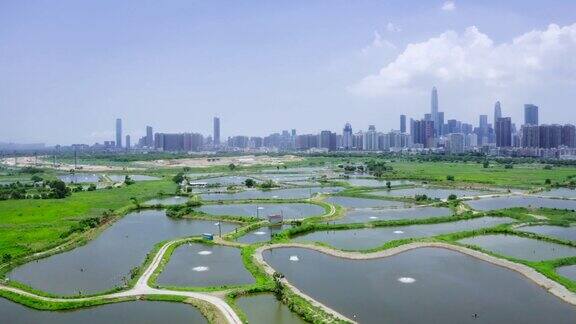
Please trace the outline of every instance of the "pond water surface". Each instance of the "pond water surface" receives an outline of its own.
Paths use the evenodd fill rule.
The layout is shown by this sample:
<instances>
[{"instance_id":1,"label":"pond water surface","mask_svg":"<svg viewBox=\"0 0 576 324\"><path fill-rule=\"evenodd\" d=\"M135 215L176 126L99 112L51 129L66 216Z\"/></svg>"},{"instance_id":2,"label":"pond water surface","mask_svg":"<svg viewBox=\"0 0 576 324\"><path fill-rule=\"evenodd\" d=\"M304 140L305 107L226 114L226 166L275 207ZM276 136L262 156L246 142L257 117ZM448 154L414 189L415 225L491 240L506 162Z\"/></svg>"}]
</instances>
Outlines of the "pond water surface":
<instances>
[{"instance_id":1,"label":"pond water surface","mask_svg":"<svg viewBox=\"0 0 576 324\"><path fill-rule=\"evenodd\" d=\"M412 198L416 195L425 195L433 199L437 198L440 199L447 199L451 194L455 194L458 198L467 197L472 197L489 194L490 192L479 191L473 190L453 189L441 188L407 188L405 189L399 189L385 190L370 192L369 194L377 195L381 196L402 197L407 197Z\"/></svg>"},{"instance_id":2,"label":"pond water surface","mask_svg":"<svg viewBox=\"0 0 576 324\"><path fill-rule=\"evenodd\" d=\"M576 198L576 188L556 188L558 189L553 189L549 191L545 191L537 193L536 195L544 196L557 197L572 198Z\"/></svg>"},{"instance_id":3,"label":"pond water surface","mask_svg":"<svg viewBox=\"0 0 576 324\"><path fill-rule=\"evenodd\" d=\"M482 228L492 227L500 224L513 222L514 220L510 218L494 217L482 217L478 218L444 223L415 225L394 227L388 227L366 228L350 230L324 231L320 231L314 232L293 238L295 242L321 242L326 243L336 248L350 250L358 250L374 248L390 241L411 238L417 238L434 236L453 232L466 231Z\"/></svg>"},{"instance_id":4,"label":"pond water surface","mask_svg":"<svg viewBox=\"0 0 576 324\"><path fill-rule=\"evenodd\" d=\"M530 232L546 236L548 236L566 240L576 241L576 226L566 227L559 226L541 225L536 226L528 226L522 227L518 229L519 231Z\"/></svg>"},{"instance_id":5,"label":"pond water surface","mask_svg":"<svg viewBox=\"0 0 576 324\"><path fill-rule=\"evenodd\" d=\"M454 251L436 248L422 248L405 252L388 258L368 260L354 260L342 259L311 250L299 248L280 248L264 252L264 258L275 270L280 272L301 291L350 318L362 323L535 323L573 323L576 316L576 307L563 302L517 273Z\"/></svg>"},{"instance_id":6,"label":"pond water surface","mask_svg":"<svg viewBox=\"0 0 576 324\"><path fill-rule=\"evenodd\" d=\"M78 323L89 324L121 323L125 324L158 323L208 323L201 313L194 307L188 304L171 302L163 302L141 301L126 302L103 305L95 307L85 308L69 311L38 311L4 299L0 297L0 322L8 324L33 324L37 323L48 324L74 324Z\"/></svg>"},{"instance_id":7,"label":"pond water surface","mask_svg":"<svg viewBox=\"0 0 576 324\"><path fill-rule=\"evenodd\" d=\"M486 250L494 252L502 255L525 260L535 261L568 257L572 256L576 256L576 248L558 244L532 239L509 235L483 235L460 240L459 242L466 244L475 245L480 247Z\"/></svg>"},{"instance_id":8,"label":"pond water surface","mask_svg":"<svg viewBox=\"0 0 576 324\"><path fill-rule=\"evenodd\" d=\"M160 204L165 206L176 205L184 204L189 201L189 197L183 196L171 196L173 197L162 198L158 198L149 200L143 203L145 205L150 205L148 206L156 205Z\"/></svg>"},{"instance_id":9,"label":"pond water surface","mask_svg":"<svg viewBox=\"0 0 576 324\"><path fill-rule=\"evenodd\" d=\"M147 254L153 250L155 244L165 240L208 233L218 233L218 228L213 221L178 219L171 219L162 211L150 210L128 214L108 228L95 239L84 245L69 251L25 264L15 269L8 274L9 278L23 283L40 290L57 294L74 295L80 291L84 294L102 292L124 284L124 278L129 279L129 274L131 269L142 264ZM223 232L229 232L236 228L235 224L221 222Z\"/></svg>"},{"instance_id":10,"label":"pond water surface","mask_svg":"<svg viewBox=\"0 0 576 324\"><path fill-rule=\"evenodd\" d=\"M297 315L291 312L289 308L280 302L271 294L259 294L242 297L237 299L236 303L246 315L250 324L302 324L307 323Z\"/></svg>"},{"instance_id":11,"label":"pond water surface","mask_svg":"<svg viewBox=\"0 0 576 324\"><path fill-rule=\"evenodd\" d=\"M194 243L189 243L176 248L164 269L157 279L157 283L161 286L200 287L249 284L255 282L250 273L245 268L241 258L240 249L225 246Z\"/></svg>"},{"instance_id":12,"label":"pond water surface","mask_svg":"<svg viewBox=\"0 0 576 324\"><path fill-rule=\"evenodd\" d=\"M255 190L248 190L236 193L205 194L201 195L202 199L207 200L232 200L255 199L303 199L308 198L317 193L334 193L343 189L339 187L312 187L310 188L300 188L278 189L265 191Z\"/></svg>"},{"instance_id":13,"label":"pond water surface","mask_svg":"<svg viewBox=\"0 0 576 324\"><path fill-rule=\"evenodd\" d=\"M376 199L361 198L351 197L335 196L333 197L328 197L325 201L333 204L337 204L347 208L376 208L407 207L413 205L405 202Z\"/></svg>"},{"instance_id":14,"label":"pond water surface","mask_svg":"<svg viewBox=\"0 0 576 324\"><path fill-rule=\"evenodd\" d=\"M486 211L489 210L493 210L516 207L543 208L549 208L568 209L572 210L576 209L576 201L570 200L553 199L536 197L512 196L505 197L485 198L476 200L472 200L465 202L474 209Z\"/></svg>"},{"instance_id":15,"label":"pond water surface","mask_svg":"<svg viewBox=\"0 0 576 324\"><path fill-rule=\"evenodd\" d=\"M576 265L569 265L571 266L566 266L560 267L556 269L556 272L561 275L572 280L572 281L576 282Z\"/></svg>"},{"instance_id":16,"label":"pond water surface","mask_svg":"<svg viewBox=\"0 0 576 324\"><path fill-rule=\"evenodd\" d=\"M438 207L414 207L412 208L378 209L367 209L351 210L346 212L343 218L335 220L336 223L362 223L374 221L383 221L409 219L421 219L437 217L444 217L452 215L452 211L448 208Z\"/></svg>"},{"instance_id":17,"label":"pond water surface","mask_svg":"<svg viewBox=\"0 0 576 324\"><path fill-rule=\"evenodd\" d=\"M298 203L270 204L265 203L261 204L254 204L227 204L205 205L198 208L198 210L212 215L244 216L265 218L269 215L279 214L283 214L285 219L304 218L312 216L318 216L322 215L326 212L323 207L314 204Z\"/></svg>"},{"instance_id":18,"label":"pond water surface","mask_svg":"<svg viewBox=\"0 0 576 324\"><path fill-rule=\"evenodd\" d=\"M67 174L58 176L59 179L66 183L97 183L100 179L100 175L96 174L78 173L76 174Z\"/></svg>"}]
</instances>

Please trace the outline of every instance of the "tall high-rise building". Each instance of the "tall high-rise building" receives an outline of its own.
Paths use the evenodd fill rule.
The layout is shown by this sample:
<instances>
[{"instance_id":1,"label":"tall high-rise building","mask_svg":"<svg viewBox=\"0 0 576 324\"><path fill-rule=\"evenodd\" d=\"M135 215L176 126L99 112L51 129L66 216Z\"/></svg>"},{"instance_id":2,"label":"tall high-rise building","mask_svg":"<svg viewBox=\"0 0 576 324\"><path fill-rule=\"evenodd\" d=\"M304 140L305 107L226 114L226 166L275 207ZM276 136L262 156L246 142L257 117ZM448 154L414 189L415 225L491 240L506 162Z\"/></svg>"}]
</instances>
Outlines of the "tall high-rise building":
<instances>
[{"instance_id":1,"label":"tall high-rise building","mask_svg":"<svg viewBox=\"0 0 576 324\"><path fill-rule=\"evenodd\" d=\"M153 129L151 126L146 126L146 140L145 142L146 146L150 148L154 146Z\"/></svg>"},{"instance_id":2,"label":"tall high-rise building","mask_svg":"<svg viewBox=\"0 0 576 324\"><path fill-rule=\"evenodd\" d=\"M220 118L218 117L214 117L213 120L213 142L215 146L221 145L220 144Z\"/></svg>"},{"instance_id":3,"label":"tall high-rise building","mask_svg":"<svg viewBox=\"0 0 576 324\"><path fill-rule=\"evenodd\" d=\"M337 137L336 134L328 130L324 130L323 132L322 130L319 136L320 148L325 148L329 150L330 151L334 151L336 148L336 141Z\"/></svg>"},{"instance_id":4,"label":"tall high-rise building","mask_svg":"<svg viewBox=\"0 0 576 324\"><path fill-rule=\"evenodd\" d=\"M115 129L116 137L116 146L120 148L122 147L122 119L118 118L116 120L116 131Z\"/></svg>"},{"instance_id":5,"label":"tall high-rise building","mask_svg":"<svg viewBox=\"0 0 576 324\"><path fill-rule=\"evenodd\" d=\"M130 150L131 146L131 139L130 135L126 135L125 138L125 146L126 150Z\"/></svg>"},{"instance_id":6,"label":"tall high-rise building","mask_svg":"<svg viewBox=\"0 0 576 324\"><path fill-rule=\"evenodd\" d=\"M479 115L479 128L482 129L487 129L488 127L488 116L486 115Z\"/></svg>"},{"instance_id":7,"label":"tall high-rise building","mask_svg":"<svg viewBox=\"0 0 576 324\"><path fill-rule=\"evenodd\" d=\"M525 104L524 107L524 116L525 124L528 125L538 125L539 123L539 119L538 114L539 116L538 110L538 106L531 104Z\"/></svg>"},{"instance_id":8,"label":"tall high-rise building","mask_svg":"<svg viewBox=\"0 0 576 324\"><path fill-rule=\"evenodd\" d=\"M368 130L364 135L363 139L364 141L363 145L363 149L369 151L377 151L379 148L378 134L374 125L370 125Z\"/></svg>"},{"instance_id":9,"label":"tall high-rise building","mask_svg":"<svg viewBox=\"0 0 576 324\"><path fill-rule=\"evenodd\" d=\"M567 147L572 148L576 147L576 127L573 125L567 124L562 127L562 145Z\"/></svg>"},{"instance_id":10,"label":"tall high-rise building","mask_svg":"<svg viewBox=\"0 0 576 324\"><path fill-rule=\"evenodd\" d=\"M406 133L406 115L400 115L400 132L402 133Z\"/></svg>"},{"instance_id":11,"label":"tall high-rise building","mask_svg":"<svg viewBox=\"0 0 576 324\"><path fill-rule=\"evenodd\" d=\"M536 148L540 147L540 127L536 125L526 124L521 127L522 138L521 143L522 147L529 148Z\"/></svg>"},{"instance_id":12,"label":"tall high-rise building","mask_svg":"<svg viewBox=\"0 0 576 324\"><path fill-rule=\"evenodd\" d=\"M353 145L353 132L352 127L350 123L346 123L342 134L342 146L344 150L348 150L352 149Z\"/></svg>"},{"instance_id":13,"label":"tall high-rise building","mask_svg":"<svg viewBox=\"0 0 576 324\"><path fill-rule=\"evenodd\" d=\"M494 106L494 117L493 124L495 128L496 126L496 121L499 119L497 118L502 118L502 114L501 105L500 101L497 101Z\"/></svg>"},{"instance_id":14,"label":"tall high-rise building","mask_svg":"<svg viewBox=\"0 0 576 324\"><path fill-rule=\"evenodd\" d=\"M452 133L447 136L449 145L447 147L451 154L460 154L464 152L465 142L465 135L461 133Z\"/></svg>"},{"instance_id":15,"label":"tall high-rise building","mask_svg":"<svg viewBox=\"0 0 576 324\"><path fill-rule=\"evenodd\" d=\"M512 127L511 118L507 117L503 118L502 117L497 119L495 124L496 142L496 147L512 147Z\"/></svg>"},{"instance_id":16,"label":"tall high-rise building","mask_svg":"<svg viewBox=\"0 0 576 324\"><path fill-rule=\"evenodd\" d=\"M431 119L434 123L435 133L438 133L439 128L438 127L439 123L438 118L438 95L436 87L432 87L431 98Z\"/></svg>"},{"instance_id":17,"label":"tall high-rise building","mask_svg":"<svg viewBox=\"0 0 576 324\"><path fill-rule=\"evenodd\" d=\"M414 143L417 144L422 144L425 148L433 147L434 141L434 125L433 121L429 120L418 120L414 122L414 134L412 134Z\"/></svg>"},{"instance_id":18,"label":"tall high-rise building","mask_svg":"<svg viewBox=\"0 0 576 324\"><path fill-rule=\"evenodd\" d=\"M444 112L438 112L437 115L437 124L434 125L436 130L437 135L439 136L444 134Z\"/></svg>"}]
</instances>

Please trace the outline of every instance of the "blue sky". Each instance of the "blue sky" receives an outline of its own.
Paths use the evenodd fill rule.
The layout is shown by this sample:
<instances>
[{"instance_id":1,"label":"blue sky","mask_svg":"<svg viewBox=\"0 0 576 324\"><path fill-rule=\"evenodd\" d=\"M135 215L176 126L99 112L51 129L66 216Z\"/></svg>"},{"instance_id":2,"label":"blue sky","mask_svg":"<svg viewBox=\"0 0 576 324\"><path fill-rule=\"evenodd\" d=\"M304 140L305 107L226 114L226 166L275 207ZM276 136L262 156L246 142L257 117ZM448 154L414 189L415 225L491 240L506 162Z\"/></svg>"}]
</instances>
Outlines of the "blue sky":
<instances>
[{"instance_id":1,"label":"blue sky","mask_svg":"<svg viewBox=\"0 0 576 324\"><path fill-rule=\"evenodd\" d=\"M148 123L157 131L210 133L212 115L221 116L223 135L263 135L284 129L296 128L300 133L316 132L322 129L340 130L348 120L356 131L373 124L382 131L398 128L398 115L403 111L410 117L418 117L429 110L429 89L435 84L439 89L440 108L448 117L476 123L478 113L491 114L494 101L502 101L503 113L520 122L523 103L532 102L541 106L541 122L576 122L576 90L576 2L565 1L204 1L0 1L0 142L93 143L113 138L114 118L123 117L125 130L134 137L142 136Z\"/></svg>"}]
</instances>

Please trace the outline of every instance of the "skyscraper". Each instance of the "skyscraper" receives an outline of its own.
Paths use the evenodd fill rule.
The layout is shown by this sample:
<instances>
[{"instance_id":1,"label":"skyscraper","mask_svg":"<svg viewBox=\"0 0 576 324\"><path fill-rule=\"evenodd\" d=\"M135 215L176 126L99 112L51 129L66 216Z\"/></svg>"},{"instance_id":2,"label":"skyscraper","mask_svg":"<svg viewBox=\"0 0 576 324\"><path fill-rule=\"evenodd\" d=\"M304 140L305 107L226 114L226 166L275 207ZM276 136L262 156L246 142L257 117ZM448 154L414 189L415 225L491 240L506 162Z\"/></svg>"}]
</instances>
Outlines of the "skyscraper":
<instances>
[{"instance_id":1,"label":"skyscraper","mask_svg":"<svg viewBox=\"0 0 576 324\"><path fill-rule=\"evenodd\" d=\"M438 112L438 95L436 87L432 87L431 98L431 119L434 123L435 132L437 133L439 129Z\"/></svg>"},{"instance_id":2,"label":"skyscraper","mask_svg":"<svg viewBox=\"0 0 576 324\"><path fill-rule=\"evenodd\" d=\"M221 145L220 144L220 118L218 117L214 117L213 120L213 141L215 146Z\"/></svg>"},{"instance_id":3,"label":"skyscraper","mask_svg":"<svg viewBox=\"0 0 576 324\"><path fill-rule=\"evenodd\" d=\"M130 150L131 146L131 139L130 135L126 135L125 138L125 146L126 150Z\"/></svg>"},{"instance_id":4,"label":"skyscraper","mask_svg":"<svg viewBox=\"0 0 576 324\"><path fill-rule=\"evenodd\" d=\"M151 126L146 126L146 146L150 148L154 146L153 129Z\"/></svg>"},{"instance_id":5,"label":"skyscraper","mask_svg":"<svg viewBox=\"0 0 576 324\"><path fill-rule=\"evenodd\" d=\"M496 127L496 123L498 119L498 118L502 118L502 114L500 101L498 101L495 103L494 110L494 118L493 123L494 127Z\"/></svg>"},{"instance_id":6,"label":"skyscraper","mask_svg":"<svg viewBox=\"0 0 576 324\"><path fill-rule=\"evenodd\" d=\"M444 133L444 112L438 112L437 115L437 124L435 124L436 132L438 136L443 135Z\"/></svg>"},{"instance_id":7,"label":"skyscraper","mask_svg":"<svg viewBox=\"0 0 576 324\"><path fill-rule=\"evenodd\" d=\"M525 124L528 125L537 125L539 124L538 111L538 106L531 104L525 104L524 107Z\"/></svg>"},{"instance_id":8,"label":"skyscraper","mask_svg":"<svg viewBox=\"0 0 576 324\"><path fill-rule=\"evenodd\" d=\"M120 148L122 147L122 119L118 118L116 120L116 146Z\"/></svg>"},{"instance_id":9,"label":"skyscraper","mask_svg":"<svg viewBox=\"0 0 576 324\"><path fill-rule=\"evenodd\" d=\"M406 115L400 115L400 132L402 133L406 133Z\"/></svg>"},{"instance_id":10,"label":"skyscraper","mask_svg":"<svg viewBox=\"0 0 576 324\"><path fill-rule=\"evenodd\" d=\"M342 134L342 146L344 150L348 150L352 149L353 145L352 141L353 135L353 131L350 123L346 123Z\"/></svg>"},{"instance_id":11,"label":"skyscraper","mask_svg":"<svg viewBox=\"0 0 576 324\"><path fill-rule=\"evenodd\" d=\"M496 140L496 147L512 147L512 127L511 118L507 117L503 118L502 117L497 119L495 124Z\"/></svg>"}]
</instances>

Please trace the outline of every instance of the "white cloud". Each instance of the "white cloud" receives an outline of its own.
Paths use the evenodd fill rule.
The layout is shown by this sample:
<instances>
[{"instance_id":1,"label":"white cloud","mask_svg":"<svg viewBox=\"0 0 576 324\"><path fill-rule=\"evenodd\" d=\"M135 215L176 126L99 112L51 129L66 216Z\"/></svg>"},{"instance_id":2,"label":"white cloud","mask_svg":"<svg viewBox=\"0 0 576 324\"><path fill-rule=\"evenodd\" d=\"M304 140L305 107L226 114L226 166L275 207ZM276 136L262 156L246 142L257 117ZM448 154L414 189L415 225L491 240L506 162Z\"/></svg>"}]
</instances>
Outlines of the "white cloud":
<instances>
[{"instance_id":1,"label":"white cloud","mask_svg":"<svg viewBox=\"0 0 576 324\"><path fill-rule=\"evenodd\" d=\"M552 83L563 82L576 83L576 24L562 27L551 23L546 30L535 30L514 38L511 42L496 44L486 35L473 26L468 28L461 34L454 31L447 31L423 42L408 44L404 51L383 68L375 75L367 76L349 89L356 94L367 96L376 96L429 89L431 85L439 83L457 85L475 84L497 89L503 89L516 86L539 85L548 86Z\"/></svg>"},{"instance_id":2,"label":"white cloud","mask_svg":"<svg viewBox=\"0 0 576 324\"><path fill-rule=\"evenodd\" d=\"M387 27L386 25L386 29L388 32L397 33L395 32L400 32L403 30L398 26L396 25L391 22L388 22Z\"/></svg>"},{"instance_id":3,"label":"white cloud","mask_svg":"<svg viewBox=\"0 0 576 324\"><path fill-rule=\"evenodd\" d=\"M456 8L456 6L454 2L452 1L445 1L442 6L441 9L444 11L454 11Z\"/></svg>"}]
</instances>

